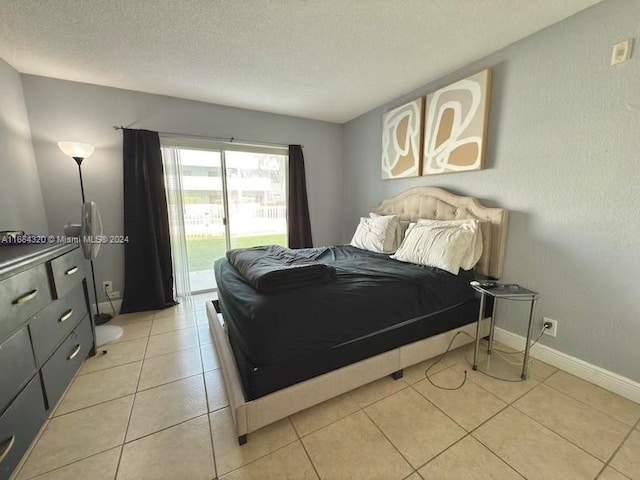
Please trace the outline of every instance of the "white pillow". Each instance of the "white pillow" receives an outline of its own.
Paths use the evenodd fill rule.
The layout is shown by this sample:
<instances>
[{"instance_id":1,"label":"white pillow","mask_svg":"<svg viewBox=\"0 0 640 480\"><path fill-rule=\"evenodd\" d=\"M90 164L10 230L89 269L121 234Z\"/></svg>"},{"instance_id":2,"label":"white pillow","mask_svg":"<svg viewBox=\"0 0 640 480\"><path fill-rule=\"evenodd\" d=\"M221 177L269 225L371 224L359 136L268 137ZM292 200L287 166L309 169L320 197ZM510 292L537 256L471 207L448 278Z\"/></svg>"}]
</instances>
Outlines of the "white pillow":
<instances>
[{"instance_id":1,"label":"white pillow","mask_svg":"<svg viewBox=\"0 0 640 480\"><path fill-rule=\"evenodd\" d=\"M393 253L397 248L397 233L399 221L399 217L394 215L392 216L381 216L373 218L361 218L351 242L352 246L379 253Z\"/></svg>"},{"instance_id":2,"label":"white pillow","mask_svg":"<svg viewBox=\"0 0 640 480\"><path fill-rule=\"evenodd\" d=\"M475 246L479 229L479 223L475 220L463 222L455 221L421 221L408 231L402 244L396 253L391 258L405 262L440 268L457 276L460 268L471 269L475 263L470 266L470 252L476 255Z\"/></svg>"},{"instance_id":3,"label":"white pillow","mask_svg":"<svg viewBox=\"0 0 640 480\"><path fill-rule=\"evenodd\" d=\"M400 220L398 216L392 215L398 218L398 222L396 230L396 244L394 247L393 251L397 250L401 244L404 238L405 233L410 223L411 222ZM369 215L370 218L379 218L384 216L382 215L371 212Z\"/></svg>"},{"instance_id":4,"label":"white pillow","mask_svg":"<svg viewBox=\"0 0 640 480\"><path fill-rule=\"evenodd\" d=\"M474 243L472 242L467 253L462 261L460 266L465 270L470 270L478 263L483 251L483 239L479 221L475 219L453 220L443 220L419 219L417 223L422 224L433 223L445 226L449 226L468 225L476 231Z\"/></svg>"}]
</instances>

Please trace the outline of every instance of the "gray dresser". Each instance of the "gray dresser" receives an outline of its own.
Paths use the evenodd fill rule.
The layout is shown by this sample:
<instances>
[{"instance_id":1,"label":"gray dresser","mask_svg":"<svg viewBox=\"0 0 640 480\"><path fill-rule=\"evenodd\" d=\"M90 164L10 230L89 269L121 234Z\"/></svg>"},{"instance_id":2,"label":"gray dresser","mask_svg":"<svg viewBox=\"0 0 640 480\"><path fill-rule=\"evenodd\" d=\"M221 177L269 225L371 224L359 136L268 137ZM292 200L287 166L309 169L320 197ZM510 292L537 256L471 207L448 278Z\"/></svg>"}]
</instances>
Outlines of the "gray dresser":
<instances>
[{"instance_id":1,"label":"gray dresser","mask_svg":"<svg viewBox=\"0 0 640 480\"><path fill-rule=\"evenodd\" d=\"M47 418L51 413L87 355L95 354L93 325L88 312L88 301L82 251L77 245L39 245L0 246L0 480L8 479Z\"/></svg>"}]
</instances>

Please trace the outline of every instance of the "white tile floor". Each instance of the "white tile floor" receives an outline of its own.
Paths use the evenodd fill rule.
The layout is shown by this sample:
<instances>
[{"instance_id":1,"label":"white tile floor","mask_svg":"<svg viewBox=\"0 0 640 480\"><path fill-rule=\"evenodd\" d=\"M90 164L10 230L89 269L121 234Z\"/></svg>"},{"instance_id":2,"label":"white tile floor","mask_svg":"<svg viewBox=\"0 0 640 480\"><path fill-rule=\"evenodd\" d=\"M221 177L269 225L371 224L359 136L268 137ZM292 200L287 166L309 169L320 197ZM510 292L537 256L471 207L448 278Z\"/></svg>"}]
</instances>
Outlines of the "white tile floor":
<instances>
[{"instance_id":1,"label":"white tile floor","mask_svg":"<svg viewBox=\"0 0 640 480\"><path fill-rule=\"evenodd\" d=\"M471 370L466 362L467 349L452 352L430 372L433 382L443 386L456 386L467 375L463 388L453 391L437 389L423 378L427 363L405 370L405 377L397 382L387 377L250 434L248 445L238 447L215 351L209 334L204 306L205 296L199 296L169 310L118 317L112 321L125 327L122 340L108 347L108 353L87 360L16 476L18 480L84 478L97 480L150 479L240 480L247 479L379 479L383 480L582 479L620 480L640 479L640 406L535 360L530 380L518 383L501 382Z\"/></svg>"}]
</instances>

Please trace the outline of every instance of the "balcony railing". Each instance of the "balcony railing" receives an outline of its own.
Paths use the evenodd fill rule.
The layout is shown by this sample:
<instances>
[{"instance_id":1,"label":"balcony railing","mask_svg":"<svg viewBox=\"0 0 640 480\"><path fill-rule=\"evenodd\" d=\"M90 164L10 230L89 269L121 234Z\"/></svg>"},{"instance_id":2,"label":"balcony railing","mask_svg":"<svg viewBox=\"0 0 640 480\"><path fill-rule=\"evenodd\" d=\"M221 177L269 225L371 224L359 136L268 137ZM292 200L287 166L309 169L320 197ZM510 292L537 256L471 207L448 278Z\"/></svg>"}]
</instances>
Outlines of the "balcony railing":
<instances>
[{"instance_id":1,"label":"balcony railing","mask_svg":"<svg viewBox=\"0 0 640 480\"><path fill-rule=\"evenodd\" d=\"M231 235L236 236L251 235L271 233L278 233L286 231L286 206L267 206L258 204L244 203L242 204L233 204L229 206L230 228ZM224 235L225 231L223 220L224 214L222 205L212 204L202 204L194 205L185 205L184 220L186 237L196 237L219 236Z\"/></svg>"}]
</instances>

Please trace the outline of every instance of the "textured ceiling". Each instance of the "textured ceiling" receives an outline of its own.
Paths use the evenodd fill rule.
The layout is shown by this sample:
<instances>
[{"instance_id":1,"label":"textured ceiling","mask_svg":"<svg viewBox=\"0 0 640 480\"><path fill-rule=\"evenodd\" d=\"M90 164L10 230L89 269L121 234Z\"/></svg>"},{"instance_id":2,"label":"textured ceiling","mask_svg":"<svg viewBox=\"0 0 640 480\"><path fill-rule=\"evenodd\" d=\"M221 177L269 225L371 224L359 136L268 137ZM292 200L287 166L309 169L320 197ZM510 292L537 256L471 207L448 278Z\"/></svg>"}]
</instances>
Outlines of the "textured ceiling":
<instances>
[{"instance_id":1,"label":"textured ceiling","mask_svg":"<svg viewBox=\"0 0 640 480\"><path fill-rule=\"evenodd\" d=\"M343 123L397 96L410 91L592 5L600 0L45 0L0 0L0 56L20 72L191 99L200 101Z\"/></svg>"}]
</instances>

